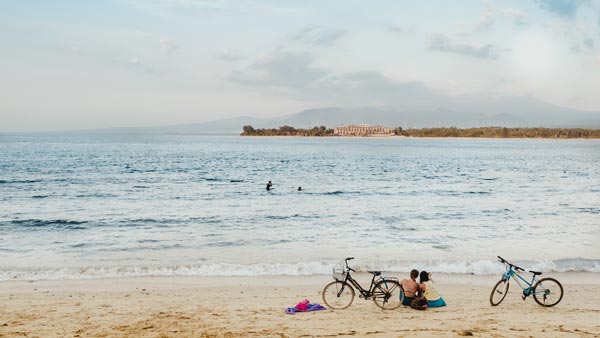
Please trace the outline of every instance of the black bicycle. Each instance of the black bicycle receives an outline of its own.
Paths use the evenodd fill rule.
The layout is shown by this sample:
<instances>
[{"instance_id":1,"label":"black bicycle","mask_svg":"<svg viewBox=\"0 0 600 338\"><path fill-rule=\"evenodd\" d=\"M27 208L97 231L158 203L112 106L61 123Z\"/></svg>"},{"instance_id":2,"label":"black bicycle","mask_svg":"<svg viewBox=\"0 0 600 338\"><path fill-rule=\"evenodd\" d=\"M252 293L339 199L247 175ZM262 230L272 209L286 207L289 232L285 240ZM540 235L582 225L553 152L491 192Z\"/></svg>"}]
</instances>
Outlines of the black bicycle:
<instances>
[{"instance_id":1,"label":"black bicycle","mask_svg":"<svg viewBox=\"0 0 600 338\"><path fill-rule=\"evenodd\" d=\"M357 272L348 266L348 261L354 259L354 257L349 257L344 260L345 266L337 266L333 268L333 277L335 281L326 285L322 293L322 297L325 304L332 309L345 309L351 305L355 296L355 292L353 286L360 292L360 296L366 300L371 298L377 306L384 310L390 310L398 308L402 303L404 296L404 292L397 278L393 278L382 276L380 271L367 271L373 275L369 289L365 289L351 276L351 272Z\"/></svg>"}]
</instances>

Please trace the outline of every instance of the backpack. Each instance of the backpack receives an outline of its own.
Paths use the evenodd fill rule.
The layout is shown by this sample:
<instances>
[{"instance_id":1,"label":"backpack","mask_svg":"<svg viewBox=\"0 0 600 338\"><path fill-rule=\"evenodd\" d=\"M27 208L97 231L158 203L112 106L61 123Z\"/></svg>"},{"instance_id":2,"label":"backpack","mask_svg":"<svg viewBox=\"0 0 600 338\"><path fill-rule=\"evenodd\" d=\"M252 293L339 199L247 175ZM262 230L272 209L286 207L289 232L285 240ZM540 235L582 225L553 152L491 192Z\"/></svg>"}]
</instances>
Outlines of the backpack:
<instances>
[{"instance_id":1,"label":"backpack","mask_svg":"<svg viewBox=\"0 0 600 338\"><path fill-rule=\"evenodd\" d=\"M427 309L428 305L427 300L424 295L422 291L420 291L418 287L417 290L418 294L416 295L414 299L412 299L410 303L410 307L417 310L423 310Z\"/></svg>"}]
</instances>

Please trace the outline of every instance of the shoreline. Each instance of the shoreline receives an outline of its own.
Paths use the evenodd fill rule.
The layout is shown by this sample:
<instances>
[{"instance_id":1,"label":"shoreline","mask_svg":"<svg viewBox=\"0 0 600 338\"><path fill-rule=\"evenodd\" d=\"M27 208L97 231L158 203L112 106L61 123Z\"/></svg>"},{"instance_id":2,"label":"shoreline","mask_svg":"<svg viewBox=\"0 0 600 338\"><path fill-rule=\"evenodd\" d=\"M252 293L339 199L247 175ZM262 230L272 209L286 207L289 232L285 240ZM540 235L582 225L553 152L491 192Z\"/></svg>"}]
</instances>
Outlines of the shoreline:
<instances>
[{"instance_id":1,"label":"shoreline","mask_svg":"<svg viewBox=\"0 0 600 338\"><path fill-rule=\"evenodd\" d=\"M421 337L455 337L462 329L481 337L590 337L600 335L600 328L596 319L600 311L600 273L567 272L563 273L544 273L542 277L556 277L563 285L566 294L556 307L546 308L537 305L531 297L523 302L517 285L513 282L505 301L497 307L491 307L488 300L491 289L500 275L434 274L433 278L448 307L418 311L405 307L383 312L370 301L356 297L350 307L344 310L331 310L285 315L284 310L307 298L313 303L323 303L320 293L324 286L333 280L330 275L293 276L221 277L142 277L83 280L29 281L0 281L0 337L27 336L54 337L190 337L308 337L321 336L360 337ZM364 273L352 275L363 285L368 285L371 275Z\"/></svg>"},{"instance_id":2,"label":"shoreline","mask_svg":"<svg viewBox=\"0 0 600 338\"><path fill-rule=\"evenodd\" d=\"M426 136L422 137L416 136L403 136L399 135L387 136L322 136L284 135L234 135L244 138L312 138L335 139L457 139L470 140L474 139L497 140L600 140L600 138L552 138L538 137L534 138L518 137L463 137L465 136L457 137L445 137L441 136L437 137L431 136Z\"/></svg>"}]
</instances>

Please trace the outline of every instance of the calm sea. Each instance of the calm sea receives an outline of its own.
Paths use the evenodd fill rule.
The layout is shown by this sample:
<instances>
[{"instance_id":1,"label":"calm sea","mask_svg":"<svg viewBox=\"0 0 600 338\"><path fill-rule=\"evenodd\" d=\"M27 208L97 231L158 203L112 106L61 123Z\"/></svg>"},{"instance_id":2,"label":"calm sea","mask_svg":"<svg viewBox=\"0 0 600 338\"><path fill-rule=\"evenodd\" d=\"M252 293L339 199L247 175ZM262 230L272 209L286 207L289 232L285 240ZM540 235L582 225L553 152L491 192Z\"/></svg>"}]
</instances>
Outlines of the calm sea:
<instances>
[{"instance_id":1,"label":"calm sea","mask_svg":"<svg viewBox=\"0 0 600 338\"><path fill-rule=\"evenodd\" d=\"M329 273L332 265L344 257L354 256L357 267L403 272L413 267L440 272L487 274L504 270L495 259L497 254L543 271L600 271L600 141L584 140L399 139L395 138L247 138L232 136L148 136L86 135L65 137L0 135L0 280L82 278L149 275L262 275ZM271 179L274 189L268 193L264 186Z\"/></svg>"}]
</instances>

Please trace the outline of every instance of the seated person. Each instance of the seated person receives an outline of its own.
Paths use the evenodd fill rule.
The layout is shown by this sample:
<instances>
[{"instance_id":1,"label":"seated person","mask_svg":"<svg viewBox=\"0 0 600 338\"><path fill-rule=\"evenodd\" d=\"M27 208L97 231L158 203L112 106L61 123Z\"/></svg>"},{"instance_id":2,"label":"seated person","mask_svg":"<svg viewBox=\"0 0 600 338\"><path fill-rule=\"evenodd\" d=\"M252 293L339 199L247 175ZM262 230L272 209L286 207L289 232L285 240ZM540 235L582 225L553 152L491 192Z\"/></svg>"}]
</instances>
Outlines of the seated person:
<instances>
[{"instance_id":1,"label":"seated person","mask_svg":"<svg viewBox=\"0 0 600 338\"><path fill-rule=\"evenodd\" d=\"M415 298L419 286L415 279L419 276L419 271L414 269L410 273L410 279L404 279L400 282L404 291L404 296L402 304L406 306L410 306L410 301Z\"/></svg>"},{"instance_id":2,"label":"seated person","mask_svg":"<svg viewBox=\"0 0 600 338\"><path fill-rule=\"evenodd\" d=\"M425 271L421 271L420 276L420 280L419 289L424 291L424 295L427 300L428 306L429 308L446 306L446 304L442 297L439 294L435 285L431 279L431 274Z\"/></svg>"}]
</instances>

